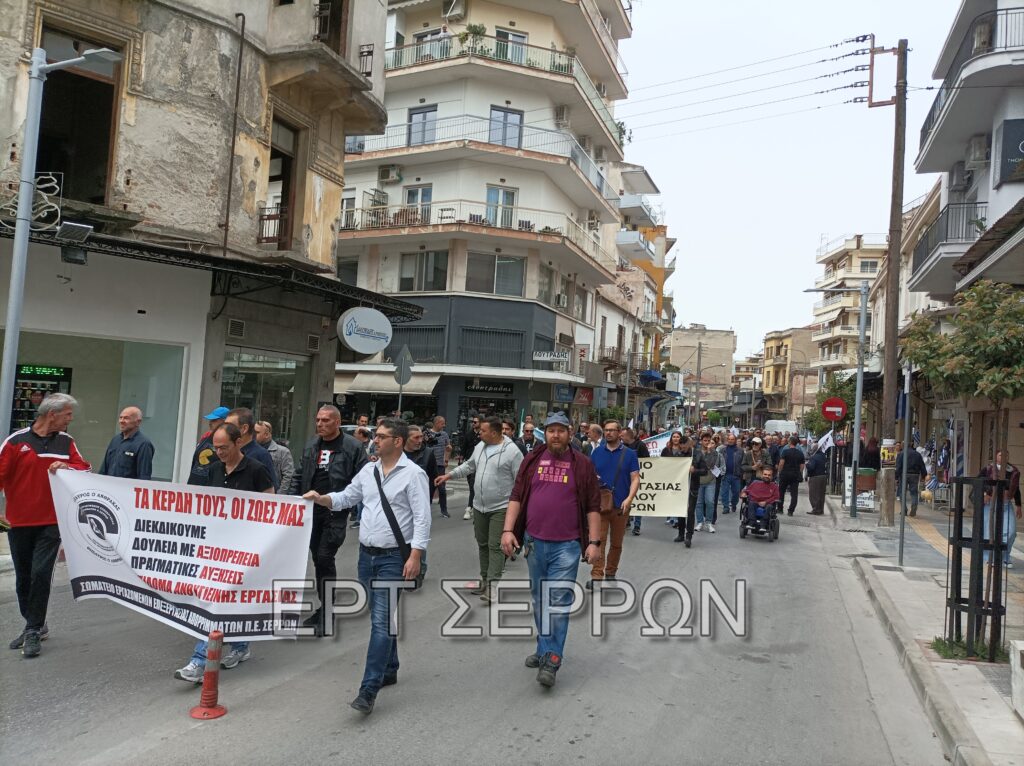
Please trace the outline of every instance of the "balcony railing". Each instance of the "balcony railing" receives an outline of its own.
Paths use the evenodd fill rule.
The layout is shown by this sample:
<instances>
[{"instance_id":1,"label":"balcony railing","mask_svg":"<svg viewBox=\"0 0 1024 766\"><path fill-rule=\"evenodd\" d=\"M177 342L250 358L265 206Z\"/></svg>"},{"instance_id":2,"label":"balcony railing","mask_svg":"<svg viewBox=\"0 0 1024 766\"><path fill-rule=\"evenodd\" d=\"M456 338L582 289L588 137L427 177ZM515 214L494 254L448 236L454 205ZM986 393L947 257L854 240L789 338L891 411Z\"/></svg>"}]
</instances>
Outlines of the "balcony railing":
<instances>
[{"instance_id":1,"label":"balcony railing","mask_svg":"<svg viewBox=\"0 0 1024 766\"><path fill-rule=\"evenodd\" d=\"M624 366L624 353L617 347L600 347L598 351L598 362L602 364L607 364L611 365Z\"/></svg>"},{"instance_id":2,"label":"balcony railing","mask_svg":"<svg viewBox=\"0 0 1024 766\"><path fill-rule=\"evenodd\" d=\"M614 63L615 68L624 84L628 76L628 71L618 49L616 41L593 0L581 0L580 4L596 29L604 45L605 50L609 57Z\"/></svg>"},{"instance_id":3,"label":"balcony railing","mask_svg":"<svg viewBox=\"0 0 1024 766\"><path fill-rule=\"evenodd\" d=\"M258 221L257 244L276 244L280 248L286 247L288 243L289 220L287 207L282 205L271 205L258 208Z\"/></svg>"},{"instance_id":4,"label":"balcony railing","mask_svg":"<svg viewBox=\"0 0 1024 766\"><path fill-rule=\"evenodd\" d=\"M529 208L463 200L445 200L399 205L366 207L347 210L344 221L347 229L360 231L415 227L437 226L451 224L467 224L510 231L562 237L576 246L602 268L615 272L617 260L602 248L593 233L566 214Z\"/></svg>"},{"instance_id":5,"label":"balcony railing","mask_svg":"<svg viewBox=\"0 0 1024 766\"><path fill-rule=\"evenodd\" d=\"M923 148L956 87L963 67L972 59L994 52L1024 48L1024 8L993 11L981 14L972 21L951 64L921 129L919 148Z\"/></svg>"},{"instance_id":6,"label":"balcony railing","mask_svg":"<svg viewBox=\"0 0 1024 766\"><path fill-rule=\"evenodd\" d=\"M513 124L497 119L468 115L459 115L422 122L388 125L383 135L355 137L346 140L346 151L353 153L373 152L463 140L478 142L513 149L539 152L568 158L605 199L617 203L619 198L595 163L571 134L560 131Z\"/></svg>"},{"instance_id":7,"label":"balcony railing","mask_svg":"<svg viewBox=\"0 0 1024 766\"><path fill-rule=\"evenodd\" d=\"M964 243L974 243L985 230L985 220L987 212L987 203L952 203L943 208L936 220L927 229L915 247L913 257L912 272L916 274L940 244L949 242Z\"/></svg>"},{"instance_id":8,"label":"balcony railing","mask_svg":"<svg viewBox=\"0 0 1024 766\"><path fill-rule=\"evenodd\" d=\"M391 71L463 57L473 56L540 71L574 78L611 137L622 147L623 138L609 108L576 55L554 49L515 42L490 36L469 37L462 43L458 37L444 37L392 48L386 51L385 70Z\"/></svg>"}]
</instances>

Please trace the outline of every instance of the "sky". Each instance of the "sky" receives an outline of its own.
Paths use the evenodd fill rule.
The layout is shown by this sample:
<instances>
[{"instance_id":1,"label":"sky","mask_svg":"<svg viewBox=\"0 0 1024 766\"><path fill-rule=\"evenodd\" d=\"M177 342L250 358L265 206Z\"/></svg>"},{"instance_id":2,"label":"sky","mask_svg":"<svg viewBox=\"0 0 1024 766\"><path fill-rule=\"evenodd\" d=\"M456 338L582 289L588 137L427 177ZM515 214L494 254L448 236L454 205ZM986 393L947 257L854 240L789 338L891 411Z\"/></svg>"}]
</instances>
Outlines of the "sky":
<instances>
[{"instance_id":1,"label":"sky","mask_svg":"<svg viewBox=\"0 0 1024 766\"><path fill-rule=\"evenodd\" d=\"M938 177L914 173L920 129L936 92L913 89L937 85L930 75L961 0L739 0L727 4L688 0L633 0L633 37L620 45L628 71L629 100L616 103L616 114L633 130L625 160L646 166L662 193L651 200L662 209L669 236L675 238L676 271L665 288L675 294L676 326L694 323L737 332L737 358L761 350L764 333L812 323L812 304L820 295L802 293L823 273L815 261L817 247L844 234L887 232L892 178L894 108L834 103L867 94L867 87L811 96L814 92L869 79L866 71L809 80L870 62L865 54L817 64L813 62L867 48L869 43L851 43L815 50L872 32L879 47L895 47L901 37L909 40L905 203L927 193ZM891 56L878 59L876 99L893 93L896 64ZM763 63L709 76L702 75L757 62Z\"/></svg>"}]
</instances>

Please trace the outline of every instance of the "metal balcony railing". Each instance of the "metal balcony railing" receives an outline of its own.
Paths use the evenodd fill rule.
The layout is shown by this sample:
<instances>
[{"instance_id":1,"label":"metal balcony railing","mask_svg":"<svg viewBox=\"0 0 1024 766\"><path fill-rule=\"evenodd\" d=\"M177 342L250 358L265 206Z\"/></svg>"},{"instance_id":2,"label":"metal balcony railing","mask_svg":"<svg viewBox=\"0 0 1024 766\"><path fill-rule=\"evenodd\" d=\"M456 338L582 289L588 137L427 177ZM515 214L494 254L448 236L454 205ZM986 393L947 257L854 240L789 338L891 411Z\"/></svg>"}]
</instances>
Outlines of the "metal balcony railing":
<instances>
[{"instance_id":1,"label":"metal balcony railing","mask_svg":"<svg viewBox=\"0 0 1024 766\"><path fill-rule=\"evenodd\" d=\"M613 36L594 0L581 0L580 4L593 25L597 30L599 36L604 44L604 49L609 58L614 64L616 71L624 84L627 80L628 72L617 46L617 42Z\"/></svg>"},{"instance_id":2,"label":"metal balcony railing","mask_svg":"<svg viewBox=\"0 0 1024 766\"><path fill-rule=\"evenodd\" d=\"M611 137L622 147L623 138L608 106L582 64L574 54L552 48L545 48L490 36L468 36L463 43L459 37L443 37L392 48L386 51L385 70L391 71L469 56L473 56L553 74L574 78Z\"/></svg>"},{"instance_id":3,"label":"metal balcony railing","mask_svg":"<svg viewBox=\"0 0 1024 766\"><path fill-rule=\"evenodd\" d=\"M976 17L968 28L923 124L920 133L919 150L923 148L956 87L964 66L977 57L996 52L1024 48L1024 7L986 12Z\"/></svg>"},{"instance_id":4,"label":"metal balcony railing","mask_svg":"<svg viewBox=\"0 0 1024 766\"><path fill-rule=\"evenodd\" d=\"M478 142L506 148L539 152L568 158L604 199L617 204L619 197L596 164L570 133L510 123L503 120L471 115L458 115L425 121L387 126L383 135L354 137L346 138L346 152L351 147L355 153L381 151L461 140Z\"/></svg>"},{"instance_id":5,"label":"metal balcony railing","mask_svg":"<svg viewBox=\"0 0 1024 766\"><path fill-rule=\"evenodd\" d=\"M933 253L941 244L953 242L960 243L974 243L986 229L987 203L952 203L943 208L936 219L924 233L914 249L912 264L912 272L916 275Z\"/></svg>"},{"instance_id":6,"label":"metal balcony railing","mask_svg":"<svg viewBox=\"0 0 1024 766\"><path fill-rule=\"evenodd\" d=\"M261 206L258 210L258 221L257 244L276 244L280 247L285 247L288 243L289 220L287 207L282 205L272 205L268 206Z\"/></svg>"},{"instance_id":7,"label":"metal balcony railing","mask_svg":"<svg viewBox=\"0 0 1024 766\"><path fill-rule=\"evenodd\" d=\"M598 351L598 362L602 364L608 364L620 366L624 366L625 362L623 352L617 347L600 347Z\"/></svg>"},{"instance_id":8,"label":"metal balcony railing","mask_svg":"<svg viewBox=\"0 0 1024 766\"><path fill-rule=\"evenodd\" d=\"M436 226L451 224L466 224L532 234L558 236L572 243L603 269L615 272L617 260L600 246L595 234L566 214L517 206L511 206L463 200L443 200L408 204L357 208L345 210L346 229L357 231Z\"/></svg>"}]
</instances>

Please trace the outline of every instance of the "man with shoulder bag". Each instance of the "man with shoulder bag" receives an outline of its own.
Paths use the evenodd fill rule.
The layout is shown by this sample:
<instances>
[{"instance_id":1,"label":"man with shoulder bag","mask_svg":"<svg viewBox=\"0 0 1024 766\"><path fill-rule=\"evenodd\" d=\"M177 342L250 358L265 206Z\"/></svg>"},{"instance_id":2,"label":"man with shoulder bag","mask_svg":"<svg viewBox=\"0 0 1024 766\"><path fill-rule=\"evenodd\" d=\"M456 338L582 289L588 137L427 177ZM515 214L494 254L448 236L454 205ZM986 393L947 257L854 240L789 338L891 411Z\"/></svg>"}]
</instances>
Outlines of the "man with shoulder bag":
<instances>
[{"instance_id":1,"label":"man with shoulder bag","mask_svg":"<svg viewBox=\"0 0 1024 766\"><path fill-rule=\"evenodd\" d=\"M594 581L615 580L622 551L622 544L629 521L629 511L639 487L639 462L637 453L625 445L621 438L621 426L616 420L609 420L604 425L604 443L594 449L590 456L600 481L601 507L601 550L603 555L607 544L607 560L601 559L592 567L591 578L586 587L591 591L594 586Z\"/></svg>"}]
</instances>

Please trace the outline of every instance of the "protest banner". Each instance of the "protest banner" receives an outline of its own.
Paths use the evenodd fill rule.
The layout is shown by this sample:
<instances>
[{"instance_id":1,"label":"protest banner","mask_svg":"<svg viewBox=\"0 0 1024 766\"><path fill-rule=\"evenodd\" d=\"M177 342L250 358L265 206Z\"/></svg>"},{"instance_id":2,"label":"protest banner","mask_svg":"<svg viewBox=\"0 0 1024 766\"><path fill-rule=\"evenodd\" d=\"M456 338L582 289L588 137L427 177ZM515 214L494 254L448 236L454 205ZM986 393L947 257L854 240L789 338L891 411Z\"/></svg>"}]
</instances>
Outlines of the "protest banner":
<instances>
[{"instance_id":1,"label":"protest banner","mask_svg":"<svg viewBox=\"0 0 1024 766\"><path fill-rule=\"evenodd\" d=\"M644 444L647 446L651 457L658 457L663 449L667 446L672 434L681 429L674 429L643 439Z\"/></svg>"},{"instance_id":2,"label":"protest banner","mask_svg":"<svg viewBox=\"0 0 1024 766\"><path fill-rule=\"evenodd\" d=\"M639 487L630 512L631 517L683 517L687 515L691 457L653 457L651 458L640 458Z\"/></svg>"},{"instance_id":3,"label":"protest banner","mask_svg":"<svg viewBox=\"0 0 1024 766\"><path fill-rule=\"evenodd\" d=\"M215 629L222 630L226 641L268 640L287 636L296 630L302 591L277 587L276 581L304 579L313 517L311 502L300 498L169 483L112 478L86 472L59 470L49 476L74 599L108 598L201 639ZM275 604L297 604L293 613L279 607L275 624Z\"/></svg>"}]
</instances>

